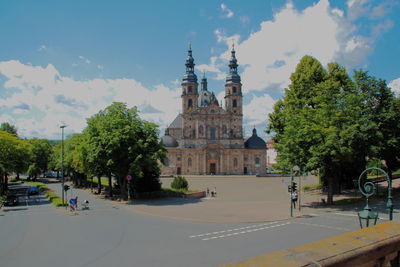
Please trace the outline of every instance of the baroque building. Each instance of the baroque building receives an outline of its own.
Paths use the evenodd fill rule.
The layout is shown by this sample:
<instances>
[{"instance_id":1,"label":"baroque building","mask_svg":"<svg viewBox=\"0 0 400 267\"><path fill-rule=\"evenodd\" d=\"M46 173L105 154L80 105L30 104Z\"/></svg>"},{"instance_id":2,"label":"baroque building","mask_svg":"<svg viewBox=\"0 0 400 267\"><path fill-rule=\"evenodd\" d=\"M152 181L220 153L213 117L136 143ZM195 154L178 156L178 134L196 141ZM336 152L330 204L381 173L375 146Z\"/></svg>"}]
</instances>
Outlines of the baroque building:
<instances>
[{"instance_id":1,"label":"baroque building","mask_svg":"<svg viewBox=\"0 0 400 267\"><path fill-rule=\"evenodd\" d=\"M208 91L206 78L204 74L199 89L197 77L194 71L194 60L190 46L186 62L186 71L182 80L182 111L167 128L162 139L169 155L162 168L162 175L187 174L265 174L266 160L266 144L259 136L254 128L251 137L244 141L243 133L243 102L241 78L238 73L238 66L234 48L232 47L228 73L226 79L225 87L224 108L220 105L213 92Z\"/></svg>"}]
</instances>

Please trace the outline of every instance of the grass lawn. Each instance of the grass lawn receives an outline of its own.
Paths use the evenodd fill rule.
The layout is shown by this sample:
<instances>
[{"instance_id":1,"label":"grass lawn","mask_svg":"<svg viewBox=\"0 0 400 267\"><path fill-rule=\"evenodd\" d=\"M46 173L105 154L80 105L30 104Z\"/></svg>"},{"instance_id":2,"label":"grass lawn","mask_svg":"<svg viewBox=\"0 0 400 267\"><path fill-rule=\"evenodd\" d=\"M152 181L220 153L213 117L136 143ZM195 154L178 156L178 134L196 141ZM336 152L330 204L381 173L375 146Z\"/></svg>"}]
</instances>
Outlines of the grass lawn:
<instances>
[{"instance_id":1,"label":"grass lawn","mask_svg":"<svg viewBox=\"0 0 400 267\"><path fill-rule=\"evenodd\" d=\"M310 185L304 186L300 189L303 191L314 190L318 189L322 189L322 185L318 184L314 185Z\"/></svg>"},{"instance_id":2,"label":"grass lawn","mask_svg":"<svg viewBox=\"0 0 400 267\"><path fill-rule=\"evenodd\" d=\"M101 177L101 185L104 186L109 186L109 181L107 177ZM93 179L93 180L89 178L86 180L90 182L93 181L94 184L98 184L98 178L96 177L94 178Z\"/></svg>"},{"instance_id":3,"label":"grass lawn","mask_svg":"<svg viewBox=\"0 0 400 267\"><path fill-rule=\"evenodd\" d=\"M68 204L64 203L64 205L63 205L61 197L59 196L54 192L48 188L47 188L46 184L42 183L43 182L24 181L25 184L30 184L28 185L36 186L43 191L45 195L49 200L55 207L65 206Z\"/></svg>"},{"instance_id":4,"label":"grass lawn","mask_svg":"<svg viewBox=\"0 0 400 267\"><path fill-rule=\"evenodd\" d=\"M175 192L188 194L193 193L201 192L203 190L189 190L191 189L187 190L183 189L165 188L162 188L163 191L171 191Z\"/></svg>"}]
</instances>

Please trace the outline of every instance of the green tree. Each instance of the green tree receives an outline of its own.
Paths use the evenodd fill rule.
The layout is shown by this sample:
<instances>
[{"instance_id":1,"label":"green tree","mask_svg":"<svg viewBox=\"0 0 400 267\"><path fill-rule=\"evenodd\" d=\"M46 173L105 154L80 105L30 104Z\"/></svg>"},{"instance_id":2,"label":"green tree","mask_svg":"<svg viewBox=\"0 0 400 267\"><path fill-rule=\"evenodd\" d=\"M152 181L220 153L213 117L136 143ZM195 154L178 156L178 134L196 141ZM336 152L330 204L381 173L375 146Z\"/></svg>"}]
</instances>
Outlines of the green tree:
<instances>
[{"instance_id":1,"label":"green tree","mask_svg":"<svg viewBox=\"0 0 400 267\"><path fill-rule=\"evenodd\" d=\"M32 146L32 163L33 163L40 169L41 173L43 173L48 170L48 166L52 152L52 147L50 143L47 139L41 139L33 138L35 139L30 139L29 142Z\"/></svg>"},{"instance_id":2,"label":"green tree","mask_svg":"<svg viewBox=\"0 0 400 267\"><path fill-rule=\"evenodd\" d=\"M15 126L8 123L8 122L4 122L0 125L0 129L16 136L17 136L17 130Z\"/></svg>"},{"instance_id":3,"label":"green tree","mask_svg":"<svg viewBox=\"0 0 400 267\"><path fill-rule=\"evenodd\" d=\"M25 161L29 162L29 159L27 145L25 140L21 140L16 136L0 129L0 163L2 164L4 171L0 178L0 182L1 186L0 190L0 194L4 194L4 193L8 188L8 176L10 173L17 172L21 170L21 165L25 165Z\"/></svg>"},{"instance_id":4,"label":"green tree","mask_svg":"<svg viewBox=\"0 0 400 267\"><path fill-rule=\"evenodd\" d=\"M164 149L157 137L157 130L155 125L141 120L138 115L136 108L128 109L124 103L116 102L88 119L88 125L84 132L87 137L87 148L88 161L91 171L99 177L103 174L110 176L114 174L121 193L121 197L126 200L128 197L126 176L131 174L134 178L132 185L134 190L139 190L148 189L153 190L160 187L158 179L160 168L158 161L163 159L165 155Z\"/></svg>"},{"instance_id":5,"label":"green tree","mask_svg":"<svg viewBox=\"0 0 400 267\"><path fill-rule=\"evenodd\" d=\"M365 154L359 151L360 147L365 137L365 133L359 123L362 112L359 108L361 99L357 94L353 83L344 68L335 63L328 64L328 72L314 57L304 56L296 67L296 71L291 76L291 82L283 100L276 103L273 113L269 115L270 123L266 131L275 134L274 138L277 143L277 149L279 153L278 161L289 169L296 164L304 171L319 170L321 180L328 188L328 203L332 203L334 191L339 189L341 182L353 179L346 168L341 167L351 165L359 167L365 165ZM361 159L357 158L361 155Z\"/></svg>"},{"instance_id":6,"label":"green tree","mask_svg":"<svg viewBox=\"0 0 400 267\"><path fill-rule=\"evenodd\" d=\"M366 142L369 148L368 153L369 158L373 158L385 161L388 172L390 178L392 178L392 172L400 167L400 100L395 97L393 93L384 80L373 77L366 71L355 71L354 78L355 83L363 100L363 118L365 125L369 125L368 132L369 138Z\"/></svg>"}]
</instances>

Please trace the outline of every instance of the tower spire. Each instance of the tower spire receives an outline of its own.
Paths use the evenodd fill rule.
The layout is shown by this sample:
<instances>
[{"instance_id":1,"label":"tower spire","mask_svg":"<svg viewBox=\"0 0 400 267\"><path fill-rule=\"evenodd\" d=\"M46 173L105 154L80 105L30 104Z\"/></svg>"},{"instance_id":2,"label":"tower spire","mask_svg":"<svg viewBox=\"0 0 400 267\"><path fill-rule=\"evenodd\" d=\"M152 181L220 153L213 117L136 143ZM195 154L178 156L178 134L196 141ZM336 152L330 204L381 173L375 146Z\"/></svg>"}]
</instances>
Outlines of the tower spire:
<instances>
[{"instance_id":1,"label":"tower spire","mask_svg":"<svg viewBox=\"0 0 400 267\"><path fill-rule=\"evenodd\" d=\"M205 76L205 69L203 72L203 77L201 83L201 90L202 90L206 91L207 89L207 80Z\"/></svg>"},{"instance_id":2,"label":"tower spire","mask_svg":"<svg viewBox=\"0 0 400 267\"><path fill-rule=\"evenodd\" d=\"M194 63L194 59L192 55L192 46L189 42L188 53L185 65L186 67L186 73L184 74L183 81L186 82L197 82L197 77L194 72L194 68L195 64Z\"/></svg>"},{"instance_id":3,"label":"tower spire","mask_svg":"<svg viewBox=\"0 0 400 267\"><path fill-rule=\"evenodd\" d=\"M229 73L226 79L226 82L240 83L241 78L240 77L238 74L238 66L236 57L235 53L236 53L234 45L234 42L232 45L231 54L231 58L229 62Z\"/></svg>"}]
</instances>

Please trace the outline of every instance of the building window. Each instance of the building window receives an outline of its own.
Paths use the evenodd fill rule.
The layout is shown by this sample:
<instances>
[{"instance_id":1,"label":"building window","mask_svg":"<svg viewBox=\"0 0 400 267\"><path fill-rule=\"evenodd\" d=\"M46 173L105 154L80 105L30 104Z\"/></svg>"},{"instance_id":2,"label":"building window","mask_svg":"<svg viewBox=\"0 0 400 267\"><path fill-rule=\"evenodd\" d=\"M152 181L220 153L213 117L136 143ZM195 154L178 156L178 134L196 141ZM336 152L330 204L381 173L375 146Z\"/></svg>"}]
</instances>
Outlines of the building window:
<instances>
[{"instance_id":1,"label":"building window","mask_svg":"<svg viewBox=\"0 0 400 267\"><path fill-rule=\"evenodd\" d=\"M190 158L188 158L188 167L191 167L192 165L192 159Z\"/></svg>"},{"instance_id":2,"label":"building window","mask_svg":"<svg viewBox=\"0 0 400 267\"><path fill-rule=\"evenodd\" d=\"M189 86L188 88L188 92L191 93L192 93L193 89L192 90L192 86Z\"/></svg>"},{"instance_id":3,"label":"building window","mask_svg":"<svg viewBox=\"0 0 400 267\"><path fill-rule=\"evenodd\" d=\"M233 101L233 106L234 108L237 107L237 100L235 98Z\"/></svg>"},{"instance_id":4,"label":"building window","mask_svg":"<svg viewBox=\"0 0 400 267\"><path fill-rule=\"evenodd\" d=\"M233 93L236 93L237 92L237 88L235 87L233 87Z\"/></svg>"},{"instance_id":5,"label":"building window","mask_svg":"<svg viewBox=\"0 0 400 267\"><path fill-rule=\"evenodd\" d=\"M192 99L189 99L188 102L188 107L191 108L193 103L192 104Z\"/></svg>"},{"instance_id":6,"label":"building window","mask_svg":"<svg viewBox=\"0 0 400 267\"><path fill-rule=\"evenodd\" d=\"M261 158L257 157L255 159L255 167L260 167L260 159Z\"/></svg>"},{"instance_id":7,"label":"building window","mask_svg":"<svg viewBox=\"0 0 400 267\"><path fill-rule=\"evenodd\" d=\"M216 128L210 128L210 139L216 139Z\"/></svg>"},{"instance_id":8,"label":"building window","mask_svg":"<svg viewBox=\"0 0 400 267\"><path fill-rule=\"evenodd\" d=\"M233 164L236 169L238 165L238 161L237 158L234 158Z\"/></svg>"},{"instance_id":9,"label":"building window","mask_svg":"<svg viewBox=\"0 0 400 267\"><path fill-rule=\"evenodd\" d=\"M202 136L203 136L204 130L203 126L201 124L199 127L199 135Z\"/></svg>"},{"instance_id":10,"label":"building window","mask_svg":"<svg viewBox=\"0 0 400 267\"><path fill-rule=\"evenodd\" d=\"M227 129L226 125L223 125L222 128L222 133L225 134L227 133Z\"/></svg>"},{"instance_id":11,"label":"building window","mask_svg":"<svg viewBox=\"0 0 400 267\"><path fill-rule=\"evenodd\" d=\"M192 132L192 138L195 138L195 129L193 129Z\"/></svg>"}]
</instances>

